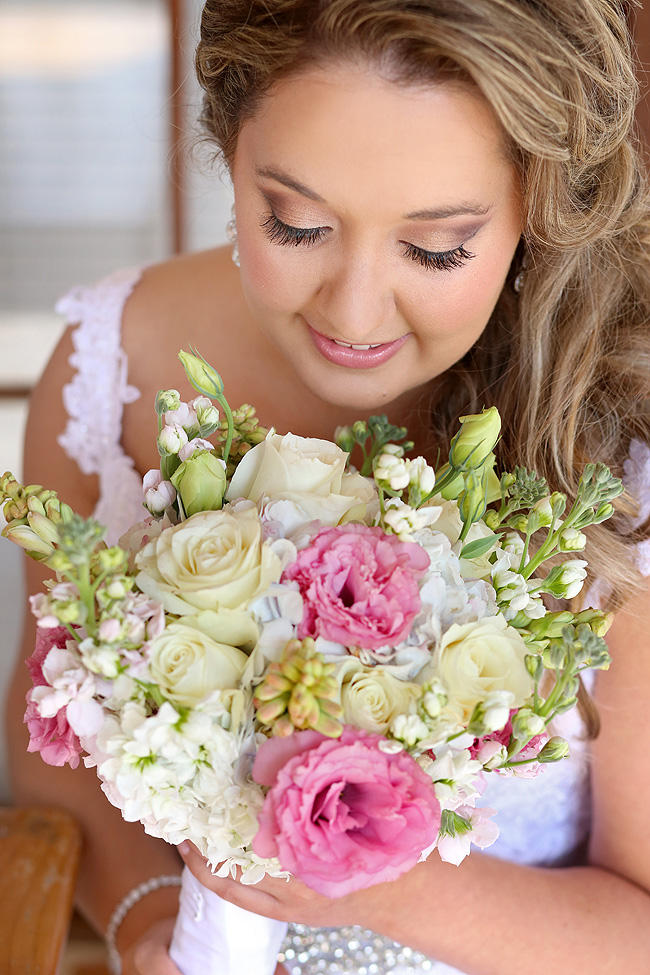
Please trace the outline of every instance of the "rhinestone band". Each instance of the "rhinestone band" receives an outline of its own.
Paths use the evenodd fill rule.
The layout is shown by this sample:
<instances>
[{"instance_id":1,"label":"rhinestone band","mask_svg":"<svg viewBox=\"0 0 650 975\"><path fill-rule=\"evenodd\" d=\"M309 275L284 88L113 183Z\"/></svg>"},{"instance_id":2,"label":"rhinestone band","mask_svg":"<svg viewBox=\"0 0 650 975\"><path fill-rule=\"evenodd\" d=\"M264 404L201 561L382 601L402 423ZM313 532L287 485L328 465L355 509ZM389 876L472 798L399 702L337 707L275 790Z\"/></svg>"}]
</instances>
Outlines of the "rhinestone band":
<instances>
[{"instance_id":1,"label":"rhinestone band","mask_svg":"<svg viewBox=\"0 0 650 975\"><path fill-rule=\"evenodd\" d=\"M304 925L295 924L290 926L278 958L286 967L290 975L385 975L420 975L448 971L447 966L441 965L413 949L399 945L391 940L367 930L352 926L332 929L312 929Z\"/></svg>"}]
</instances>

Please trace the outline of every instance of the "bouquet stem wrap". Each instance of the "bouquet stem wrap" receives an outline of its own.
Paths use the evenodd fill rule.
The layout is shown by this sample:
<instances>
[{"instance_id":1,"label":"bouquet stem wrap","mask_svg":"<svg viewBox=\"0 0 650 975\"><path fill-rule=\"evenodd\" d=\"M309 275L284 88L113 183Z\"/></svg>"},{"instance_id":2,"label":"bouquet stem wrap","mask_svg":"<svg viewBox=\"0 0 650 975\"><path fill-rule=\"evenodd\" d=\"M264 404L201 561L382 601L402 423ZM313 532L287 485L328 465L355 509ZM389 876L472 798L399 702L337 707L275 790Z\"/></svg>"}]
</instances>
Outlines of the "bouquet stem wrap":
<instances>
[{"instance_id":1,"label":"bouquet stem wrap","mask_svg":"<svg viewBox=\"0 0 650 975\"><path fill-rule=\"evenodd\" d=\"M279 950L287 930L287 924L252 913L224 900L201 884L186 866L183 872L179 910L169 954L183 975L268 975L273 975Z\"/></svg>"}]
</instances>

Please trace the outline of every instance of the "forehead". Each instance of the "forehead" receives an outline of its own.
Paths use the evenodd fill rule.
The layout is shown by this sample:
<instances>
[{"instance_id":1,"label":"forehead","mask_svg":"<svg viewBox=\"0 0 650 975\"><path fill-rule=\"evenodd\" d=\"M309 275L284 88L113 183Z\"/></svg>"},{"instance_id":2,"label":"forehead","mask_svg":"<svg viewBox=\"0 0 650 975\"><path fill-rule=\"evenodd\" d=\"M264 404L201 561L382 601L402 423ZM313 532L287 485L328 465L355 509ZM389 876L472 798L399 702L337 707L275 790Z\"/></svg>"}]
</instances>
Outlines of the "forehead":
<instances>
[{"instance_id":1,"label":"forehead","mask_svg":"<svg viewBox=\"0 0 650 975\"><path fill-rule=\"evenodd\" d=\"M368 204L374 211L394 204L411 209L470 197L489 201L511 182L513 168L508 159L503 133L487 101L474 87L448 82L427 86L409 87L386 80L370 68L337 64L304 72L278 82L262 100L256 112L241 128L234 160L235 174L241 168L280 167L321 195L328 202L354 211Z\"/></svg>"}]
</instances>

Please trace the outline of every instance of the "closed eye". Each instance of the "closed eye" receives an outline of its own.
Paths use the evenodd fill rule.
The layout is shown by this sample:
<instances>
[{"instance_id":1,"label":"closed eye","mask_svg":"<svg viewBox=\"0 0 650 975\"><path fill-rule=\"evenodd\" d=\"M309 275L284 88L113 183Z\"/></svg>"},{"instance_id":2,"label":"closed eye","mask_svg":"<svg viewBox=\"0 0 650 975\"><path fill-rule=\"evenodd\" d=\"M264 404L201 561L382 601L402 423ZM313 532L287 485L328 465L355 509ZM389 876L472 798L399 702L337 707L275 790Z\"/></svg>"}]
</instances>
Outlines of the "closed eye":
<instances>
[{"instance_id":1,"label":"closed eye","mask_svg":"<svg viewBox=\"0 0 650 975\"><path fill-rule=\"evenodd\" d=\"M270 240L274 243L291 246L312 246L324 239L331 228L327 227L299 228L289 225L278 219L272 211L267 216L261 225ZM463 245L451 250L440 252L429 251L405 241L401 241L405 248L404 255L428 270L451 270L462 266L475 255L466 250Z\"/></svg>"}]
</instances>

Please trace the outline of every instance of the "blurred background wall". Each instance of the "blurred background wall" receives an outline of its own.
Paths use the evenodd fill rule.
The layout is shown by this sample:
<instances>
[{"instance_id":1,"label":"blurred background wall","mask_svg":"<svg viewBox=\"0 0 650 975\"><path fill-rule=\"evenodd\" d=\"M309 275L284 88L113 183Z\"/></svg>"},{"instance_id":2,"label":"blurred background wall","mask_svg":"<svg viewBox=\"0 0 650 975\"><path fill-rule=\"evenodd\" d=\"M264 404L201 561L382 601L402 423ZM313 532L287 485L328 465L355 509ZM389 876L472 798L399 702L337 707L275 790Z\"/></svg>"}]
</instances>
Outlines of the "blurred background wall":
<instances>
[{"instance_id":1,"label":"blurred background wall","mask_svg":"<svg viewBox=\"0 0 650 975\"><path fill-rule=\"evenodd\" d=\"M120 267L163 259L179 250L209 247L223 242L231 204L230 187L221 179L206 150L196 150L199 92L192 65L201 7L201 0L0 0L0 468L21 474L23 433L29 395L64 326L53 310L58 297L74 285L90 283ZM19 550L0 538L0 700L15 656L23 597ZM0 734L0 801L8 796L4 745Z\"/></svg>"}]
</instances>

